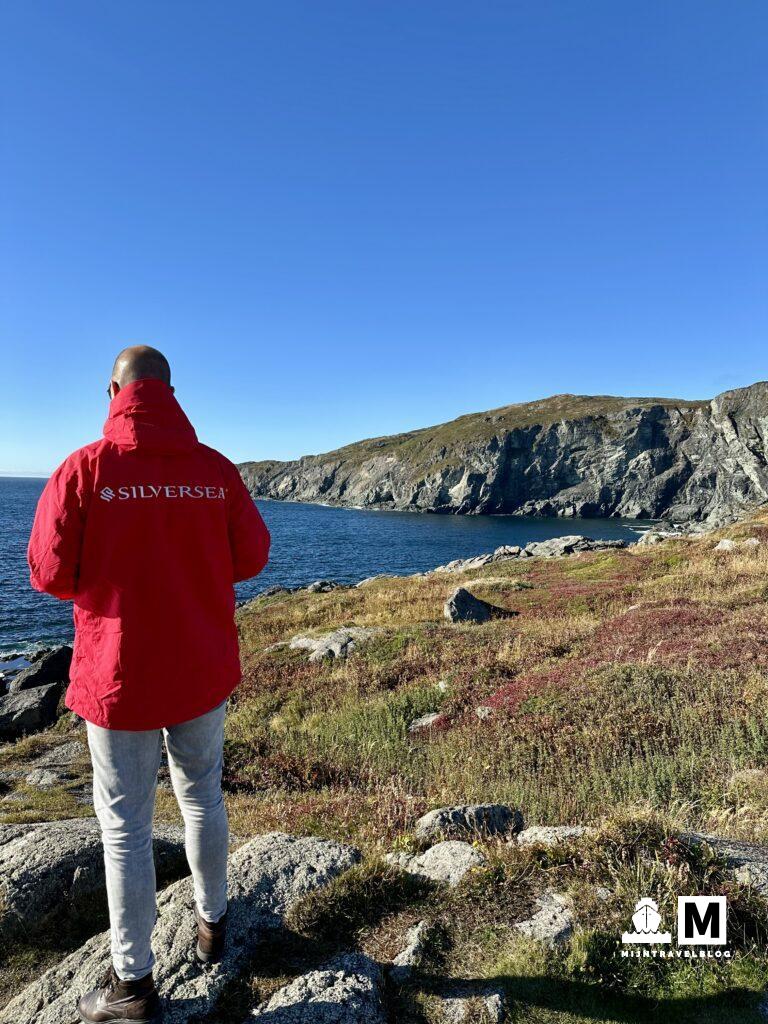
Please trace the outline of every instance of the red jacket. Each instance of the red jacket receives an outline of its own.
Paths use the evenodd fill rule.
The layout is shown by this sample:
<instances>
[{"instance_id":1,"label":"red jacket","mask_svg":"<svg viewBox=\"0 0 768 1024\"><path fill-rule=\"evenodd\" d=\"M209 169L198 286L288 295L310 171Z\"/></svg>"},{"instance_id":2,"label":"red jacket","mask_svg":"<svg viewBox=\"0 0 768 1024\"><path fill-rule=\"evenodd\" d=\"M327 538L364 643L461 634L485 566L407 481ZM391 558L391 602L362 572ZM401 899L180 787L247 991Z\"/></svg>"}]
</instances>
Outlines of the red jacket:
<instances>
[{"instance_id":1,"label":"red jacket","mask_svg":"<svg viewBox=\"0 0 768 1024\"><path fill-rule=\"evenodd\" d=\"M218 452L201 444L168 385L148 378L128 385L112 400L102 439L75 452L53 473L39 500L28 548L32 587L74 603L75 641L66 705L84 719L106 728L130 730L156 729L187 721L212 709L230 694L241 678L232 583L258 575L267 563L270 535L235 466Z\"/></svg>"}]
</instances>

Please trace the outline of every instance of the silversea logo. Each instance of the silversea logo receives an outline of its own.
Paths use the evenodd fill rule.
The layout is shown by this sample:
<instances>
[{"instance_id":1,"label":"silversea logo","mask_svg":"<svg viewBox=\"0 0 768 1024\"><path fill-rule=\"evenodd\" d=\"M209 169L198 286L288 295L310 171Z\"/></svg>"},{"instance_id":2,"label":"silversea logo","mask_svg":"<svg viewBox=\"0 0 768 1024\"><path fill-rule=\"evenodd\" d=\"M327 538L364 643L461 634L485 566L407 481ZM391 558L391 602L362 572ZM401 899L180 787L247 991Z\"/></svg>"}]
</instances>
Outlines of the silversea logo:
<instances>
[{"instance_id":1,"label":"silversea logo","mask_svg":"<svg viewBox=\"0 0 768 1024\"><path fill-rule=\"evenodd\" d=\"M122 485L114 489L108 486L101 489L99 498L110 503L115 498L119 500L166 498L171 499L183 498L219 500L225 499L225 488L219 485L149 484Z\"/></svg>"}]
</instances>

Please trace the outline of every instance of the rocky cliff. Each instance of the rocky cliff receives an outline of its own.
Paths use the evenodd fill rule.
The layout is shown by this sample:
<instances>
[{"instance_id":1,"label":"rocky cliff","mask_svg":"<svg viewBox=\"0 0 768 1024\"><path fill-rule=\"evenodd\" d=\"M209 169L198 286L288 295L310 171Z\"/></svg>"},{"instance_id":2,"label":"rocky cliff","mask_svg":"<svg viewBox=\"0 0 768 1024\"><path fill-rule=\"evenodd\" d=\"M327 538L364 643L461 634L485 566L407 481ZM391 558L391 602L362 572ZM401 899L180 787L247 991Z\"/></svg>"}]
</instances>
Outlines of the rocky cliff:
<instances>
[{"instance_id":1,"label":"rocky cliff","mask_svg":"<svg viewBox=\"0 0 768 1024\"><path fill-rule=\"evenodd\" d=\"M292 462L250 462L240 465L243 478L255 497L377 508L453 513L496 513L570 516L611 516L717 521L729 519L768 499L766 440L768 433L768 381L726 392L709 401L693 402L671 399L596 397L566 395L465 416L445 424L393 436L365 440L326 454L306 456Z\"/></svg>"}]
</instances>

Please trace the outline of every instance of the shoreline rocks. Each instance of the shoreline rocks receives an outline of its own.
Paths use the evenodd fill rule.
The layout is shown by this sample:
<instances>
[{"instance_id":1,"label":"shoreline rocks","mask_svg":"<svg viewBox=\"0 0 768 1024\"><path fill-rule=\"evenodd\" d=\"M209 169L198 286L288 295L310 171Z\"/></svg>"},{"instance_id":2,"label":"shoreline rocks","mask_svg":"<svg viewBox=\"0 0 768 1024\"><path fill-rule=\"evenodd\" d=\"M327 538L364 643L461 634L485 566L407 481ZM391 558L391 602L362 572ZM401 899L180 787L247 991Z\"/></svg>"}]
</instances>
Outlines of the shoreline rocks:
<instances>
[{"instance_id":1,"label":"shoreline rocks","mask_svg":"<svg viewBox=\"0 0 768 1024\"><path fill-rule=\"evenodd\" d=\"M16 693L53 683L67 684L69 679L69 672L73 651L70 645L61 645L49 650L43 651L33 658L30 665L11 677L9 687L9 693Z\"/></svg>"},{"instance_id":2,"label":"shoreline rocks","mask_svg":"<svg viewBox=\"0 0 768 1024\"><path fill-rule=\"evenodd\" d=\"M487 565L516 559L535 558L551 558L596 551L624 549L628 546L626 540L616 539L594 539L579 535L568 535L531 543L522 548L512 545L502 545L492 552L464 559L457 559L432 569L431 573L456 573L481 568Z\"/></svg>"},{"instance_id":3,"label":"shoreline rocks","mask_svg":"<svg viewBox=\"0 0 768 1024\"><path fill-rule=\"evenodd\" d=\"M66 684L62 682L48 684L0 696L0 741L17 740L26 734L39 731L53 724L57 717L57 708Z\"/></svg>"}]
</instances>

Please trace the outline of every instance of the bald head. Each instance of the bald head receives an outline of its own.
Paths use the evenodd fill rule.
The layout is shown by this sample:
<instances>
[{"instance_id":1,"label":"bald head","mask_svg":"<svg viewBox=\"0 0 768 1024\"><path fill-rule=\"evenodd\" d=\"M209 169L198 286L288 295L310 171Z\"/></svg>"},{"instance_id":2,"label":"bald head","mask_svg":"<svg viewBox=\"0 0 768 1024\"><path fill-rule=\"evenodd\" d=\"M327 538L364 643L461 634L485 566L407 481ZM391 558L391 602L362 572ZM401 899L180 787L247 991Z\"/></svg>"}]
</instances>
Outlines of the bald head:
<instances>
[{"instance_id":1,"label":"bald head","mask_svg":"<svg viewBox=\"0 0 768 1024\"><path fill-rule=\"evenodd\" d=\"M143 379L158 379L169 385L171 380L170 366L165 356L158 350L149 346L140 345L126 348L119 353L115 361L112 371L110 389L116 383L116 391L135 381Z\"/></svg>"}]
</instances>

